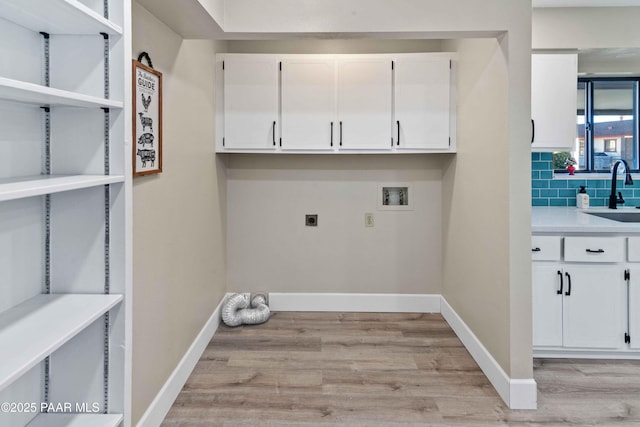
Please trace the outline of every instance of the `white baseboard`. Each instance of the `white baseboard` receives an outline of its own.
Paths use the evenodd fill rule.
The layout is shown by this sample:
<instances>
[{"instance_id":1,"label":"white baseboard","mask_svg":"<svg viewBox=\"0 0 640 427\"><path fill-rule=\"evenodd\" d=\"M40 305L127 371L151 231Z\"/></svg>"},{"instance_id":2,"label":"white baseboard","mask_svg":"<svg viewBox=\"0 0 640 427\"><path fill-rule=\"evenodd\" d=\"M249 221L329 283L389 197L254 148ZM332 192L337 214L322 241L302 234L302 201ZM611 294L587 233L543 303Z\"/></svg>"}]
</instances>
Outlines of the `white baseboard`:
<instances>
[{"instance_id":1,"label":"white baseboard","mask_svg":"<svg viewBox=\"0 0 640 427\"><path fill-rule=\"evenodd\" d=\"M446 321L447 321L501 397L510 409L537 409L537 386L534 379L511 379L462 319L448 303L444 297L442 297L441 306L441 312Z\"/></svg>"},{"instance_id":2,"label":"white baseboard","mask_svg":"<svg viewBox=\"0 0 640 427\"><path fill-rule=\"evenodd\" d=\"M226 299L223 298L213 313L207 321L179 363L145 412L136 426L139 427L155 427L160 426L178 395L192 372L205 349L215 333L220 323L222 302Z\"/></svg>"},{"instance_id":3,"label":"white baseboard","mask_svg":"<svg viewBox=\"0 0 640 427\"><path fill-rule=\"evenodd\" d=\"M272 311L312 311L335 312L371 312L440 313L441 296L428 294L369 294L325 293L269 293L269 306Z\"/></svg>"}]
</instances>

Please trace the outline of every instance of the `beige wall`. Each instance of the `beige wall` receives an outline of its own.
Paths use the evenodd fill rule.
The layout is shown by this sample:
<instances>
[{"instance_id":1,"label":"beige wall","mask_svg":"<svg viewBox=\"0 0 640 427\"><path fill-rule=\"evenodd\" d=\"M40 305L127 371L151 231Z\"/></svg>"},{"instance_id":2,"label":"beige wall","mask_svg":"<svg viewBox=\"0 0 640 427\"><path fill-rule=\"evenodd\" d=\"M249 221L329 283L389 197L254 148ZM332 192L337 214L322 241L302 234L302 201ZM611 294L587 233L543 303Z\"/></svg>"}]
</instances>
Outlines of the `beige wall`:
<instances>
[{"instance_id":1,"label":"beige wall","mask_svg":"<svg viewBox=\"0 0 640 427\"><path fill-rule=\"evenodd\" d=\"M467 39L444 44L443 48L459 51L458 138L457 155L444 165L443 186L443 295L506 372L512 378L532 378L530 227L530 153L528 138L530 130L530 56L527 48L531 43L528 28L530 10L523 1L512 15L508 35L495 39Z\"/></svg>"},{"instance_id":2,"label":"beige wall","mask_svg":"<svg viewBox=\"0 0 640 427\"><path fill-rule=\"evenodd\" d=\"M458 93L458 154L445 165L443 195L444 296L506 371L509 365L509 255L508 226L509 222L508 197L508 128L507 67L497 39L459 41L456 45L459 54ZM490 98L491 106L486 105Z\"/></svg>"},{"instance_id":3,"label":"beige wall","mask_svg":"<svg viewBox=\"0 0 640 427\"><path fill-rule=\"evenodd\" d=\"M230 291L371 293L398 293L441 294L441 178L440 155L365 156L361 155L230 155L228 165L228 282ZM378 184L411 183L410 197L413 209L409 211L378 211ZM318 227L305 227L305 214L318 214ZM364 213L374 213L374 227L365 227Z\"/></svg>"},{"instance_id":4,"label":"beige wall","mask_svg":"<svg viewBox=\"0 0 640 427\"><path fill-rule=\"evenodd\" d=\"M213 152L214 130L213 121L206 118L214 116L214 53L221 47L214 41L185 41L138 4L133 3L133 55L146 51L152 57L154 67L163 73L163 174L134 178L133 191L133 339L132 420L135 425L177 365L225 293L225 185L224 168L217 162Z\"/></svg>"},{"instance_id":5,"label":"beige wall","mask_svg":"<svg viewBox=\"0 0 640 427\"><path fill-rule=\"evenodd\" d=\"M229 155L228 160L228 285L230 291L385 293L441 293L441 235L440 231L441 193L441 156L415 155L394 156L244 155ZM437 40L284 40L280 41L228 41L228 51L235 53L371 53L439 51L441 42ZM378 185L392 182L412 182L415 206L412 211L394 212L376 210ZM304 226L304 214L319 214L318 228ZM364 226L364 213L374 213L376 226L368 229Z\"/></svg>"},{"instance_id":6,"label":"beige wall","mask_svg":"<svg viewBox=\"0 0 640 427\"><path fill-rule=\"evenodd\" d=\"M578 49L601 48L636 48L640 46L640 29L638 25L640 21L640 7L617 7L603 8L587 7L583 8L537 8L533 10L532 19L532 49Z\"/></svg>"}]
</instances>

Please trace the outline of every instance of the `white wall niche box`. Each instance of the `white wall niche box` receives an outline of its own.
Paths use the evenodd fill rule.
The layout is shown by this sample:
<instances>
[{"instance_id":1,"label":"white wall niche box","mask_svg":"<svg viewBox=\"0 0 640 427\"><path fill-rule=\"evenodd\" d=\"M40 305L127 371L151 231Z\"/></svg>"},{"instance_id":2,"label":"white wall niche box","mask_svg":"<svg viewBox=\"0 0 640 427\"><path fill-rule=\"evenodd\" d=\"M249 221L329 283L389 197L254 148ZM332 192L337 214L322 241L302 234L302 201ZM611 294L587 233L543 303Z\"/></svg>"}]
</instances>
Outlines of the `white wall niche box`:
<instances>
[{"instance_id":1,"label":"white wall niche box","mask_svg":"<svg viewBox=\"0 0 640 427\"><path fill-rule=\"evenodd\" d=\"M405 210L403 211L413 210L413 195L411 183L388 183L388 184L379 184L377 193L378 201L378 210Z\"/></svg>"},{"instance_id":2,"label":"white wall niche box","mask_svg":"<svg viewBox=\"0 0 640 427\"><path fill-rule=\"evenodd\" d=\"M216 122L217 126L216 152L307 153L329 154L350 153L424 153L455 152L456 102L455 53L378 54L220 54L216 56L218 70L216 86L218 97Z\"/></svg>"},{"instance_id":3,"label":"white wall niche box","mask_svg":"<svg viewBox=\"0 0 640 427\"><path fill-rule=\"evenodd\" d=\"M131 103L130 73L130 0L92 2L73 0L0 0L0 37L14 42L0 45L0 56L11 59L0 64L0 200L0 388L0 402L31 402L35 410L0 413L0 425L63 426L130 426L131 292L131 166L130 147L131 130L129 107ZM42 410L49 405L55 408L60 403L64 413Z\"/></svg>"}]
</instances>

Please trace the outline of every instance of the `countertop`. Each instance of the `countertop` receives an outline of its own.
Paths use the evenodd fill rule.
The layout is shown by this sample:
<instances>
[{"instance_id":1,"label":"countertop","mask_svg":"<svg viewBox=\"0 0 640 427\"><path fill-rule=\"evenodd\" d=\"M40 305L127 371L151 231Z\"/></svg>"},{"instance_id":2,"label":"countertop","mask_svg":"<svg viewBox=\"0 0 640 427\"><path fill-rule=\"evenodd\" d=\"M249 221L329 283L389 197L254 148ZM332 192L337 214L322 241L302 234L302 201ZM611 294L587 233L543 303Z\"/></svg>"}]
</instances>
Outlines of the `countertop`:
<instances>
[{"instance_id":1,"label":"countertop","mask_svg":"<svg viewBox=\"0 0 640 427\"><path fill-rule=\"evenodd\" d=\"M615 210L611 210L607 208L597 207L586 209L580 209L573 207L532 207L532 233L611 233L640 234L640 222L636 223L620 222L591 215L585 212L631 212L636 213L640 216L640 210L633 207L625 207Z\"/></svg>"}]
</instances>

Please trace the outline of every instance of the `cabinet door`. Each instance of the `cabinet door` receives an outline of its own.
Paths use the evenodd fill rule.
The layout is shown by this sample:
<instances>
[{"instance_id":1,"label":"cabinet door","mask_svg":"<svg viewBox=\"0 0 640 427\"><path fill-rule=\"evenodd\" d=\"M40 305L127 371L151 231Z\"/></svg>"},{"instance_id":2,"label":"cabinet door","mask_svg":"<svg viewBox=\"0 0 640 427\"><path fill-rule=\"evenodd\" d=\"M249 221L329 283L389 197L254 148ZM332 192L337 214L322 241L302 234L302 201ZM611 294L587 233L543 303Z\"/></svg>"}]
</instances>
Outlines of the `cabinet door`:
<instances>
[{"instance_id":1,"label":"cabinet door","mask_svg":"<svg viewBox=\"0 0 640 427\"><path fill-rule=\"evenodd\" d=\"M532 146L534 150L552 149L556 151L561 150L575 150L576 138L577 84L577 54L532 54L532 82L531 109L534 136Z\"/></svg>"},{"instance_id":2,"label":"cabinet door","mask_svg":"<svg viewBox=\"0 0 640 427\"><path fill-rule=\"evenodd\" d=\"M640 267L629 268L630 273L628 306L630 343L629 346L632 349L640 349Z\"/></svg>"},{"instance_id":3,"label":"cabinet door","mask_svg":"<svg viewBox=\"0 0 640 427\"><path fill-rule=\"evenodd\" d=\"M226 149L275 149L277 137L278 93L278 63L274 57L255 57L251 58L225 58L224 65L224 145Z\"/></svg>"},{"instance_id":4,"label":"cabinet door","mask_svg":"<svg viewBox=\"0 0 640 427\"><path fill-rule=\"evenodd\" d=\"M334 145L335 112L336 108L335 97L336 86L335 81L335 61L331 58L301 58L282 60L281 78L282 90L282 149L318 150L325 149L331 149Z\"/></svg>"},{"instance_id":5,"label":"cabinet door","mask_svg":"<svg viewBox=\"0 0 640 427\"><path fill-rule=\"evenodd\" d=\"M623 347L624 343L625 322L624 317L626 310L625 304L626 294L623 268L615 266L566 265L565 270L565 292L563 309L564 317L564 347L578 347L598 349L612 349Z\"/></svg>"},{"instance_id":6,"label":"cabinet door","mask_svg":"<svg viewBox=\"0 0 640 427\"><path fill-rule=\"evenodd\" d=\"M563 295L558 293L563 283L563 272L559 264L537 263L533 263L532 270L532 300L533 322L533 346L545 346L558 347L562 346L562 334L563 330L562 323Z\"/></svg>"},{"instance_id":7,"label":"cabinet door","mask_svg":"<svg viewBox=\"0 0 640 427\"><path fill-rule=\"evenodd\" d=\"M392 91L392 62L390 58L341 58L338 62L338 143L342 149L371 150L391 149Z\"/></svg>"},{"instance_id":8,"label":"cabinet door","mask_svg":"<svg viewBox=\"0 0 640 427\"><path fill-rule=\"evenodd\" d=\"M394 139L397 149L449 149L450 138L450 62L449 58L419 56L395 59L395 132Z\"/></svg>"}]
</instances>

